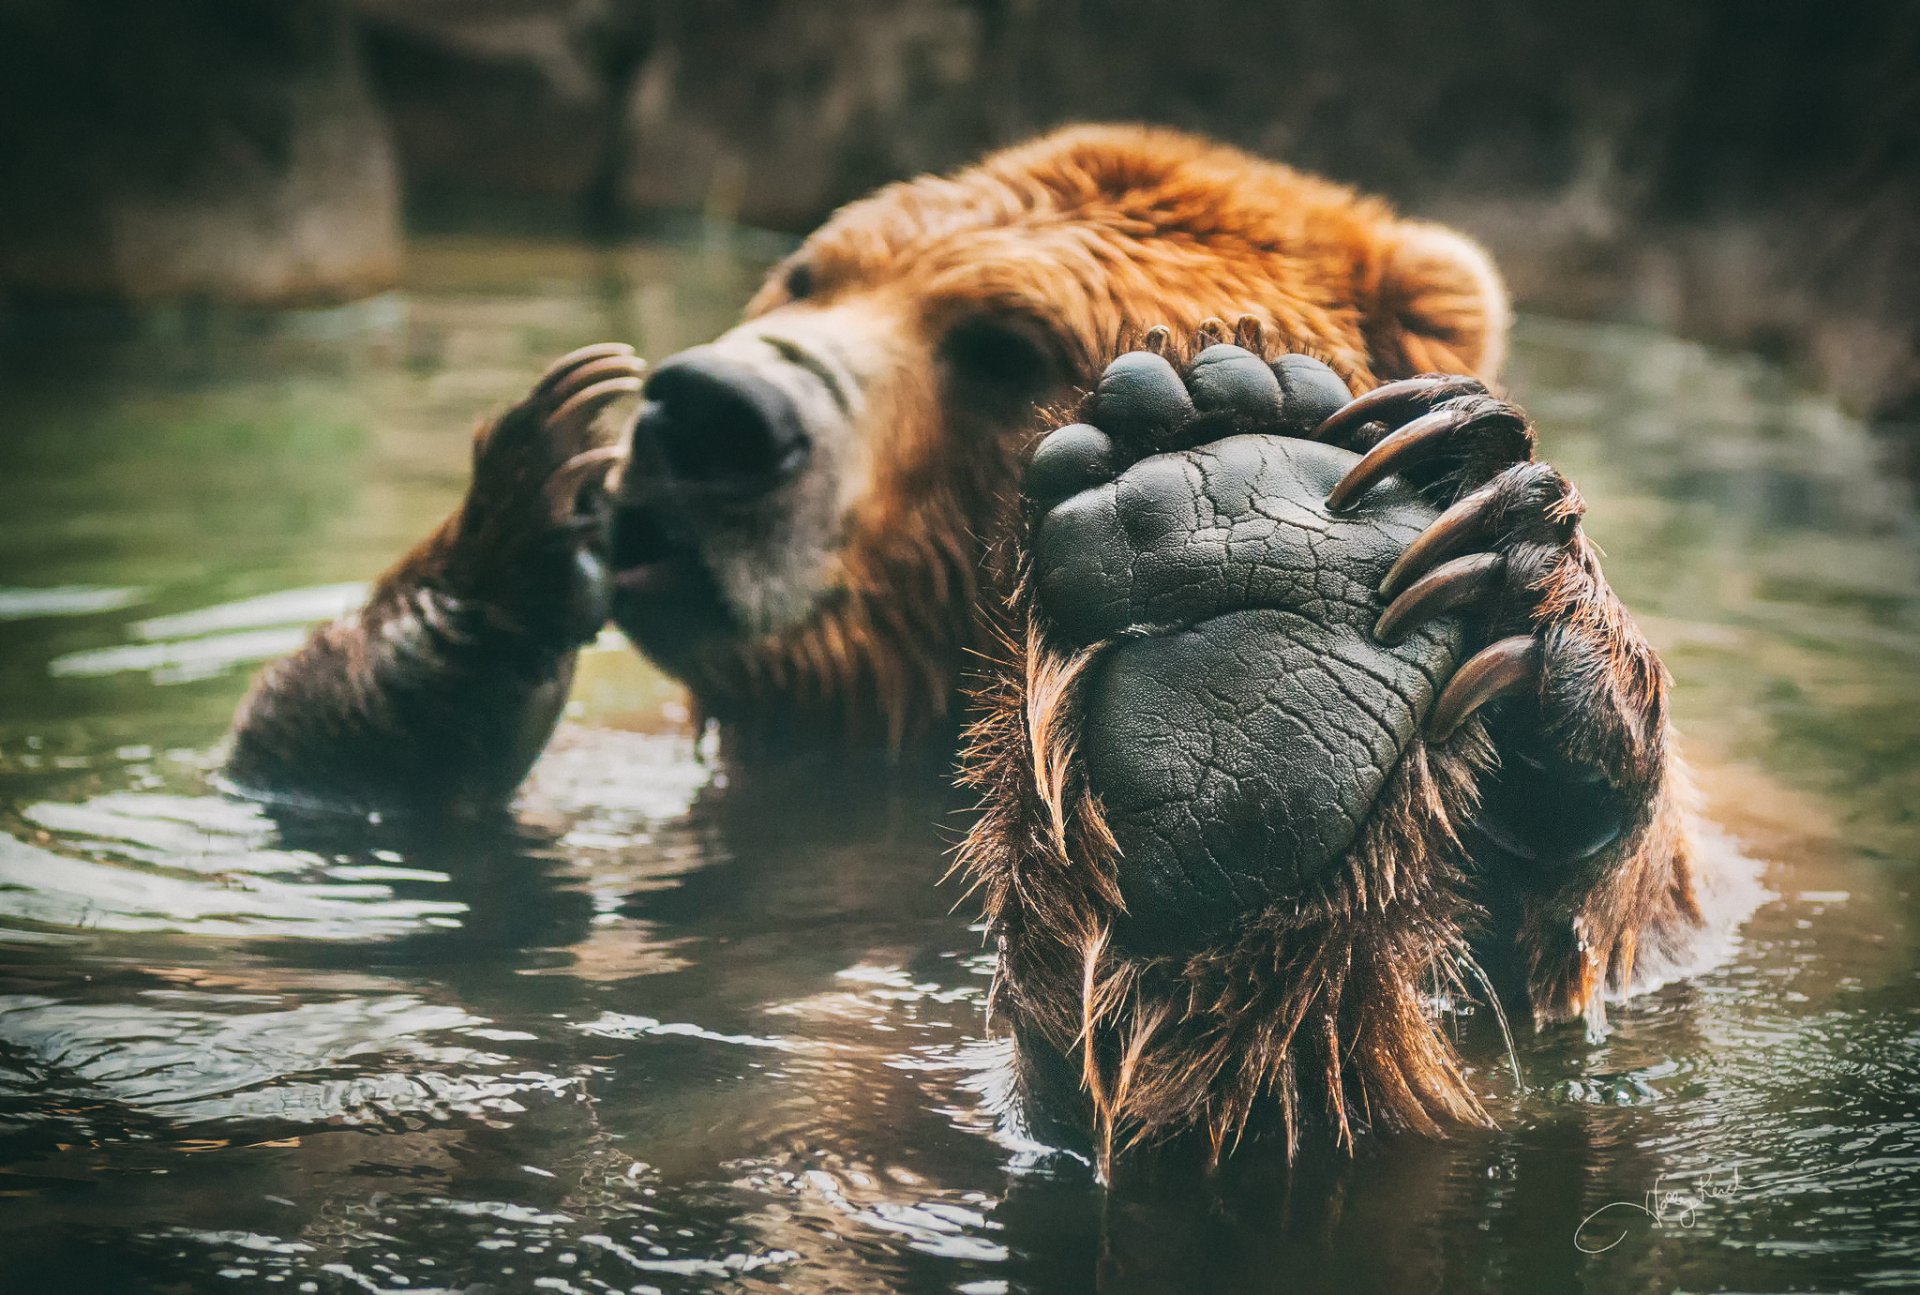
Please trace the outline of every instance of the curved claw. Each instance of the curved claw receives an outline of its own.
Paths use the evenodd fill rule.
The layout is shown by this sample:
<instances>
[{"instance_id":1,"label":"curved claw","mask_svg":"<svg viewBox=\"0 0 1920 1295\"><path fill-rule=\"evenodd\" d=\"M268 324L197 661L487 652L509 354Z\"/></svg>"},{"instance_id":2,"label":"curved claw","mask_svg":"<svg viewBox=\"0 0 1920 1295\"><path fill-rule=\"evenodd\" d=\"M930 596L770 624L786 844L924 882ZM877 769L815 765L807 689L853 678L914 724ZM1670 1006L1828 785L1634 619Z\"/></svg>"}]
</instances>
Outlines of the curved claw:
<instances>
[{"instance_id":1,"label":"curved claw","mask_svg":"<svg viewBox=\"0 0 1920 1295\"><path fill-rule=\"evenodd\" d=\"M632 356L636 353L630 344L618 342L604 342L581 347L558 358L544 372L530 393L535 397L545 396L563 378L581 365L597 360L617 356Z\"/></svg>"},{"instance_id":2,"label":"curved claw","mask_svg":"<svg viewBox=\"0 0 1920 1295\"><path fill-rule=\"evenodd\" d=\"M1373 485L1407 461L1420 457L1434 449L1474 415L1469 411L1457 408L1442 408L1412 421L1393 432L1368 451L1347 473L1328 495L1326 507L1336 513L1347 511Z\"/></svg>"},{"instance_id":3,"label":"curved claw","mask_svg":"<svg viewBox=\"0 0 1920 1295\"><path fill-rule=\"evenodd\" d=\"M606 402L620 395L638 395L641 390L641 381L637 374L603 379L576 392L548 417L549 424L559 430L569 430L574 421L584 416L591 417Z\"/></svg>"},{"instance_id":4,"label":"curved claw","mask_svg":"<svg viewBox=\"0 0 1920 1295\"><path fill-rule=\"evenodd\" d=\"M543 400L562 410L573 396L608 378L642 378L644 374L644 363L630 353L594 359L580 365L565 374L541 395Z\"/></svg>"},{"instance_id":5,"label":"curved claw","mask_svg":"<svg viewBox=\"0 0 1920 1295\"><path fill-rule=\"evenodd\" d=\"M1378 590L1382 598L1392 600L1427 570L1489 534L1492 521L1491 514L1496 492L1490 487L1470 493L1454 503L1408 546L1383 579Z\"/></svg>"},{"instance_id":6,"label":"curved claw","mask_svg":"<svg viewBox=\"0 0 1920 1295\"><path fill-rule=\"evenodd\" d=\"M573 512L581 489L588 481L597 477L602 480L625 456L624 446L608 445L587 450L574 456L554 470L543 487L550 513L556 517L565 517Z\"/></svg>"},{"instance_id":7,"label":"curved claw","mask_svg":"<svg viewBox=\"0 0 1920 1295\"><path fill-rule=\"evenodd\" d=\"M1311 434L1311 439L1328 442L1370 422L1396 420L1417 412L1425 412L1443 393L1454 394L1460 380L1435 377L1418 377L1385 384L1353 400L1324 420Z\"/></svg>"},{"instance_id":8,"label":"curved claw","mask_svg":"<svg viewBox=\"0 0 1920 1295\"><path fill-rule=\"evenodd\" d=\"M1385 609L1373 629L1375 638L1389 645L1399 642L1407 630L1435 616L1442 615L1485 597L1499 589L1505 573L1506 559L1498 553L1479 553L1455 559L1434 569L1399 596Z\"/></svg>"},{"instance_id":9,"label":"curved claw","mask_svg":"<svg viewBox=\"0 0 1920 1295\"><path fill-rule=\"evenodd\" d=\"M1529 634L1499 640L1474 655L1459 669L1440 695L1428 717L1424 733L1429 744L1446 742L1466 719L1491 700L1506 693L1537 685L1541 668L1541 651L1538 641Z\"/></svg>"}]
</instances>

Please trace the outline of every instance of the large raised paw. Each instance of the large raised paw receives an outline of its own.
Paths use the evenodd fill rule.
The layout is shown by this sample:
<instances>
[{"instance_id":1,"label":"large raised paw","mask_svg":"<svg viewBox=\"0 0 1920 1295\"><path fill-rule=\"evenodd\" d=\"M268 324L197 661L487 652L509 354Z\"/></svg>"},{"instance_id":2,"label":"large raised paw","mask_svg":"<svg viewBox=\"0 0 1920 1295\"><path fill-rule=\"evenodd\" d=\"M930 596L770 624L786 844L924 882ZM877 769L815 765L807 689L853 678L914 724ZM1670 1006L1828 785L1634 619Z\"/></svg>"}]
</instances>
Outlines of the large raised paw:
<instances>
[{"instance_id":1,"label":"large raised paw","mask_svg":"<svg viewBox=\"0 0 1920 1295\"><path fill-rule=\"evenodd\" d=\"M1307 357L1260 358L1257 330L1238 347L1210 334L1184 365L1154 348L1117 359L1069 422L1039 443L1026 476L1006 667L985 692L968 768L984 809L964 848L999 944L993 1011L1014 1030L1026 1086L1042 1107L1081 1102L1103 1155L1131 1143L1199 1132L1217 1156L1252 1130L1277 1127L1290 1142L1310 1123L1348 1140L1363 1125L1436 1130L1485 1118L1432 1008L1437 986L1458 988L1467 953L1460 890L1468 864L1462 828L1486 754L1463 735L1461 750L1433 760L1421 728L1464 654L1461 621L1437 616L1382 638L1380 583L1443 510L1415 481L1382 479L1348 507L1329 504L1364 456L1310 435L1352 399L1336 374Z\"/></svg>"},{"instance_id":2,"label":"large raised paw","mask_svg":"<svg viewBox=\"0 0 1920 1295\"><path fill-rule=\"evenodd\" d=\"M1090 788L1119 847L1117 881L1124 912L1115 937L1138 952L1183 953L1206 947L1267 905L1316 885L1347 853L1459 657L1459 625L1431 617L1384 642L1373 632L1385 606L1376 591L1394 562L1439 513L1408 484L1385 480L1355 507L1333 508L1328 501L1362 461L1351 451L1305 437L1349 397L1343 382L1318 361L1291 355L1271 365L1243 347L1222 343L1203 348L1183 374L1164 356L1147 350L1120 357L1104 373L1079 423L1052 432L1037 448L1026 477L1034 606L1057 650L1095 654L1080 696L1077 747Z\"/></svg>"},{"instance_id":3,"label":"large raised paw","mask_svg":"<svg viewBox=\"0 0 1920 1295\"><path fill-rule=\"evenodd\" d=\"M643 365L629 344L601 343L571 352L554 363L519 403L475 432L473 482L454 524L448 562L450 578L465 599L509 620L515 628L567 648L592 639L609 617L612 588L604 556L604 529L590 501L599 482L621 457L619 447L603 443L596 430L599 417L613 402L639 395Z\"/></svg>"},{"instance_id":4,"label":"large raised paw","mask_svg":"<svg viewBox=\"0 0 1920 1295\"><path fill-rule=\"evenodd\" d=\"M1436 1130L1486 1118L1435 1012L1436 992L1460 994L1475 952L1516 953L1526 997L1541 1020L1593 1009L1604 987L1626 987L1637 947L1697 920L1664 724L1665 674L1602 579L1573 488L1534 456L1527 419L1473 380L1430 376L1353 398L1327 369L1297 356L1270 362L1215 337L1183 368L1154 348L1117 359L1069 423L1040 442L1026 476L1006 668L987 691L968 769L985 805L964 856L984 890L1001 957L993 1004L1019 1038L1030 1089L1080 1092L1102 1148L1198 1130L1219 1154L1250 1130L1275 1124L1291 1138L1315 1108L1341 1139L1365 1125Z\"/></svg>"}]
</instances>

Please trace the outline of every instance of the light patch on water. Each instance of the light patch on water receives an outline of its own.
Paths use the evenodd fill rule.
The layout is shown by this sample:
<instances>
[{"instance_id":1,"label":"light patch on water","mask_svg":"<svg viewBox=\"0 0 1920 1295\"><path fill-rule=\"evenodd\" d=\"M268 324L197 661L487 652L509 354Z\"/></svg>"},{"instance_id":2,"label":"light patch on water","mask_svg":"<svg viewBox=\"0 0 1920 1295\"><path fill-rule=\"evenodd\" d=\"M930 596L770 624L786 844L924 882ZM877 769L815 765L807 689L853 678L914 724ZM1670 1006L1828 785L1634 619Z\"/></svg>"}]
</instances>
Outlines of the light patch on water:
<instances>
[{"instance_id":1,"label":"light patch on water","mask_svg":"<svg viewBox=\"0 0 1920 1295\"><path fill-rule=\"evenodd\" d=\"M591 1234L579 1238L580 1244L602 1250L639 1272L695 1277L709 1277L728 1282L742 1275L789 1264L801 1257L791 1251L783 1250L731 1254L716 1258L648 1258L604 1234Z\"/></svg>"},{"instance_id":2,"label":"light patch on water","mask_svg":"<svg viewBox=\"0 0 1920 1295\"><path fill-rule=\"evenodd\" d=\"M491 1200L460 1200L437 1198L427 1203L450 1213L471 1217L496 1219L517 1225L537 1227L560 1227L577 1221L570 1215L556 1212L542 1211L519 1203Z\"/></svg>"},{"instance_id":3,"label":"light patch on water","mask_svg":"<svg viewBox=\"0 0 1920 1295\"><path fill-rule=\"evenodd\" d=\"M608 1012L592 1021L576 1024L572 1028L582 1033L604 1038L630 1040L642 1037L677 1037L694 1038L730 1045L792 1052L798 1046L795 1041L783 1038L716 1032L691 1023L679 1022L663 1022L651 1017Z\"/></svg>"},{"instance_id":4,"label":"light patch on water","mask_svg":"<svg viewBox=\"0 0 1920 1295\"><path fill-rule=\"evenodd\" d=\"M529 805L570 816L567 842L593 849L631 850L636 842L646 843L654 825L686 816L699 794L716 780L715 765L698 757L692 737L600 729L564 727L541 758L521 795Z\"/></svg>"},{"instance_id":5,"label":"light patch on water","mask_svg":"<svg viewBox=\"0 0 1920 1295\"><path fill-rule=\"evenodd\" d=\"M1695 892L1703 917L1703 925L1676 944L1649 940L1640 945L1631 984L1625 991L1609 994L1609 1001L1620 1002L1676 982L1701 976L1728 962L1740 947L1742 927L1761 905L1776 897L1763 882L1764 863L1745 852L1738 842L1716 824L1696 817L1693 825L1696 869Z\"/></svg>"},{"instance_id":6,"label":"light patch on water","mask_svg":"<svg viewBox=\"0 0 1920 1295\"><path fill-rule=\"evenodd\" d=\"M984 997L984 987L969 982L947 986L931 980L917 979L903 966L875 963L860 963L837 972L835 979L861 988L829 991L768 1006L769 1014L819 1019L856 1021L878 1019L893 1010L912 1009L921 1003L945 1005L974 1001Z\"/></svg>"},{"instance_id":7,"label":"light patch on water","mask_svg":"<svg viewBox=\"0 0 1920 1295\"><path fill-rule=\"evenodd\" d=\"M126 673L148 673L156 683L184 683L214 677L237 665L260 662L286 655L300 647L308 633L303 627L245 631L188 640L81 650L63 654L49 662L48 671L54 677L94 678Z\"/></svg>"},{"instance_id":8,"label":"light patch on water","mask_svg":"<svg viewBox=\"0 0 1920 1295\"><path fill-rule=\"evenodd\" d=\"M158 868L221 873L230 871L283 872L317 863L315 856L273 848L276 826L258 804L219 796L183 796L155 793L111 792L80 803L38 802L21 811L22 819L53 834L81 853L100 853Z\"/></svg>"},{"instance_id":9,"label":"light patch on water","mask_svg":"<svg viewBox=\"0 0 1920 1295\"><path fill-rule=\"evenodd\" d=\"M246 1250L278 1255L294 1255L312 1252L314 1246L300 1242L291 1242L256 1233L229 1231L179 1229L167 1235L193 1240L211 1246L231 1246Z\"/></svg>"},{"instance_id":10,"label":"light patch on water","mask_svg":"<svg viewBox=\"0 0 1920 1295\"><path fill-rule=\"evenodd\" d=\"M461 901L401 899L387 885L295 882L243 871L227 871L219 885L209 885L204 876L166 874L59 854L0 835L0 944L11 940L15 923L67 932L186 933L209 938L279 938L317 940L364 940L402 935L431 920L456 918L468 910Z\"/></svg>"},{"instance_id":11,"label":"light patch on water","mask_svg":"<svg viewBox=\"0 0 1920 1295\"><path fill-rule=\"evenodd\" d=\"M156 683L183 683L214 677L236 666L268 660L292 652L304 642L310 625L346 614L363 602L368 586L360 581L289 590L141 620L130 627L131 635L142 642L66 652L51 659L48 670L53 677L96 678L128 673L148 673Z\"/></svg>"},{"instance_id":12,"label":"light patch on water","mask_svg":"<svg viewBox=\"0 0 1920 1295\"><path fill-rule=\"evenodd\" d=\"M1001 1228L972 1202L941 1199L905 1200L877 1192L871 1175L815 1168L798 1174L794 1185L844 1215L850 1224L898 1236L912 1249L937 1258L992 1263L1008 1257L1007 1246L984 1235Z\"/></svg>"},{"instance_id":13,"label":"light patch on water","mask_svg":"<svg viewBox=\"0 0 1920 1295\"><path fill-rule=\"evenodd\" d=\"M133 636L149 641L195 638L226 634L236 630L309 624L340 617L362 605L370 588L365 582L349 582L288 590L214 605L201 609L149 618L130 626Z\"/></svg>"},{"instance_id":14,"label":"light patch on water","mask_svg":"<svg viewBox=\"0 0 1920 1295\"><path fill-rule=\"evenodd\" d=\"M0 587L0 621L12 621L46 617L66 617L92 615L125 609L146 599L149 591L144 588L84 585L68 585L37 588Z\"/></svg>"},{"instance_id":15,"label":"light patch on water","mask_svg":"<svg viewBox=\"0 0 1920 1295\"><path fill-rule=\"evenodd\" d=\"M63 1002L39 996L0 996L0 1042L33 1058L40 1066L95 1094L185 1126L219 1121L270 1120L296 1124L385 1124L398 1115L489 1118L522 1111L528 1094L560 1095L572 1081L525 1070L514 1059L459 1043L488 1022L456 1006L431 1003L411 994L365 995L262 1011L254 996L171 993L112 1003Z\"/></svg>"}]
</instances>

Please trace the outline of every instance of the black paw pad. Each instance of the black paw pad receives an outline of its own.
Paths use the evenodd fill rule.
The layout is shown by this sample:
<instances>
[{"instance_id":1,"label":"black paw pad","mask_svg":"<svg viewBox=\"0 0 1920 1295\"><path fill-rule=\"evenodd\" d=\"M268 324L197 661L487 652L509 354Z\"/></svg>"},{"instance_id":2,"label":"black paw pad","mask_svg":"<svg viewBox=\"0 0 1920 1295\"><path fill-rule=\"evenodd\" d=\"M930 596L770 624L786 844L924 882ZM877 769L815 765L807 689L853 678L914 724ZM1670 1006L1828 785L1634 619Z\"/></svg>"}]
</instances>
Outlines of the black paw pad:
<instances>
[{"instance_id":1,"label":"black paw pad","mask_svg":"<svg viewBox=\"0 0 1920 1295\"><path fill-rule=\"evenodd\" d=\"M1033 504L1045 509L1074 494L1112 479L1116 471L1113 442L1105 432L1086 424L1072 424L1053 431L1043 439L1027 465L1023 483L1023 493Z\"/></svg>"},{"instance_id":2,"label":"black paw pad","mask_svg":"<svg viewBox=\"0 0 1920 1295\"><path fill-rule=\"evenodd\" d=\"M1377 589L1389 566L1437 517L1437 510L1400 481L1384 481L1350 514L1329 512L1326 496L1360 458L1347 449L1294 436L1242 434L1139 459L1110 476L1112 447L1094 427L1062 428L1037 480L1050 497L1068 490L1036 523L1031 538L1033 589L1049 637L1064 647L1100 647L1084 678L1078 744L1085 776L1120 850L1114 878L1126 909L1112 929L1117 946L1141 954L1183 956L1217 944L1254 913L1311 894L1349 850L1459 657L1463 631L1455 617L1429 619L1389 645L1372 634L1383 608ZM1225 347L1205 368L1219 378L1206 400L1275 399L1279 377L1252 355ZM1072 492L1068 483L1091 478L1099 487ZM1267 379L1249 377L1250 360Z\"/></svg>"}]
</instances>

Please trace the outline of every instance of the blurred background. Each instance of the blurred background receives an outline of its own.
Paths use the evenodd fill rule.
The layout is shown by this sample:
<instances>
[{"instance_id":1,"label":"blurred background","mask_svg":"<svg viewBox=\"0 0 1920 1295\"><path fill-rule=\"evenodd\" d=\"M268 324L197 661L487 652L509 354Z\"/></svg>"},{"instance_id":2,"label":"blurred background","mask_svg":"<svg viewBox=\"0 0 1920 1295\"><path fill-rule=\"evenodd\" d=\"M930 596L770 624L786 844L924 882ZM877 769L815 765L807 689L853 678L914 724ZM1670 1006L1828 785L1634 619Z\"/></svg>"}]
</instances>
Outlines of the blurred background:
<instances>
[{"instance_id":1,"label":"blurred background","mask_svg":"<svg viewBox=\"0 0 1920 1295\"><path fill-rule=\"evenodd\" d=\"M683 215L802 232L838 204L886 180L953 165L1051 124L1074 119L1142 119L1197 129L1388 195L1412 211L1457 223L1487 242L1526 308L1651 326L1784 359L1887 431L1913 442L1920 407L1920 6L1903 0L1714 0L1593 5L1325 0L1180 6L1152 0L478 0L4 0L0 13L0 294L17 334L48 304L198 300L273 306L360 299L398 283L408 230L479 218L581 222L596 233L651 228Z\"/></svg>"}]
</instances>

